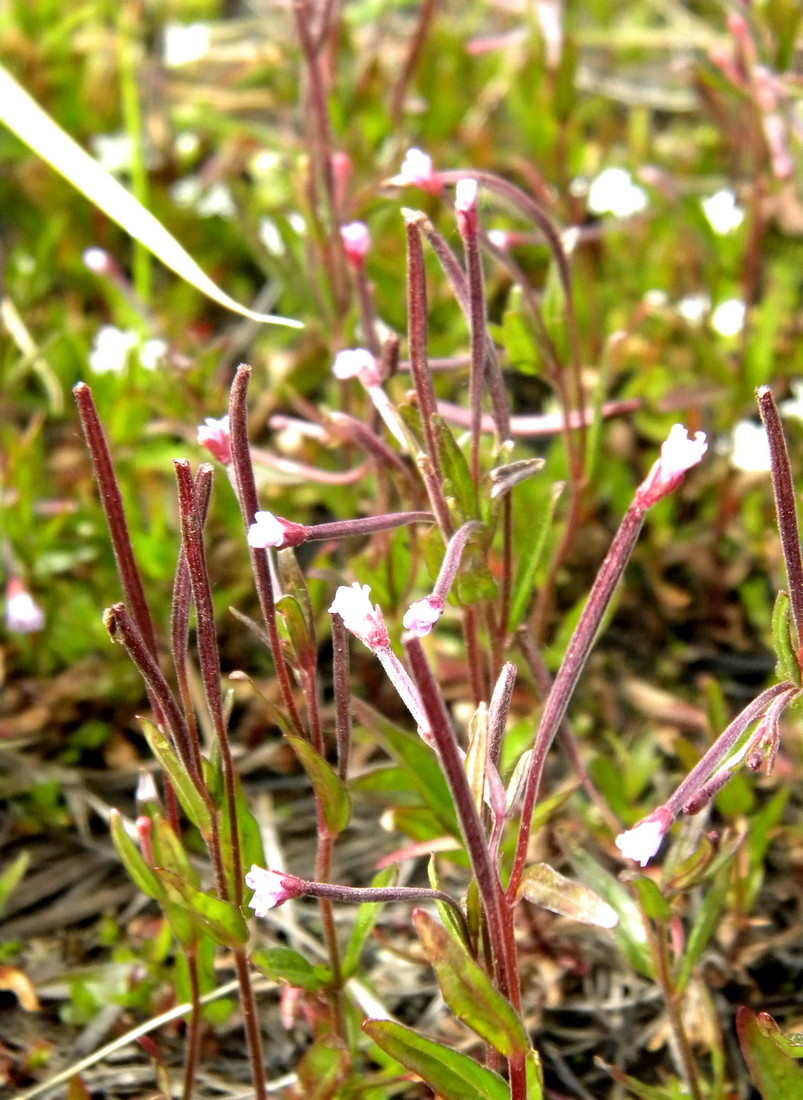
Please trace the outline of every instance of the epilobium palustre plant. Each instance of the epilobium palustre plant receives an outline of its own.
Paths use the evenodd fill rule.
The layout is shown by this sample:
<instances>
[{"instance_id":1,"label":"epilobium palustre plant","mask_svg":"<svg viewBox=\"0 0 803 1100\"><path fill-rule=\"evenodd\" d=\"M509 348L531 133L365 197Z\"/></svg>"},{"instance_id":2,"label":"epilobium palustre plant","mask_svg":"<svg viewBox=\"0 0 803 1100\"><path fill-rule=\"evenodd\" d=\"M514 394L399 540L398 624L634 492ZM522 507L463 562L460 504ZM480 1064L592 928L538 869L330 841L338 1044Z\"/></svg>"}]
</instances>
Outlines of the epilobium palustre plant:
<instances>
[{"instance_id":1,"label":"epilobium palustre plant","mask_svg":"<svg viewBox=\"0 0 803 1100\"><path fill-rule=\"evenodd\" d=\"M251 368L241 365L232 384L228 415L199 427L198 439L225 468L238 496L263 623L252 625L270 650L279 696L269 715L295 751L315 794L317 829L314 879L299 878L289 867L269 867L235 767L204 540L214 468L175 461L181 531L170 637L172 672L166 674L124 515L121 494L89 387L81 382L75 392L117 559L125 600L107 609L105 620L111 637L124 645L145 681L154 713L144 732L163 770L163 796L149 786L133 833L114 815L111 829L118 853L138 885L163 907L184 962L191 999L183 1093L190 1100L199 1063L201 994L208 987L210 947L217 944L233 958L257 1098L267 1096L263 1038L252 963L287 985L328 1000L307 1065L339 1082L331 1096L396 1095L412 1074L446 1100L533 1100L543 1095L537 1035L528 1033L516 917L521 902L534 903L613 932L620 918L615 904L530 858L535 813L544 800L546 763L557 736L596 801L565 720L575 689L650 508L675 491L707 452L706 434L675 423L633 499L601 565L561 662L551 680L540 654L537 627L553 603L554 563L537 593L515 563L531 555L514 541L514 489L540 469L531 457L513 458L514 431L498 353L486 323L479 189L512 202L540 228L551 247L565 296L569 337L564 357L552 347L552 379L562 398L572 518L580 504L588 425L575 334L569 265L560 235L539 205L518 189L487 173L437 173L426 155L411 149L395 182L443 197L454 184L462 260L421 213L404 210L408 255L408 360L414 393L398 400L399 340L379 342L363 265L370 238L360 224L342 227L342 245L357 282L367 348L342 350L332 368L342 387L356 377L371 399L366 418L330 413L325 423L359 449L394 509L309 525L268 511L260 498L253 464L284 461L251 448L246 409ZM773 766L782 711L800 695L803 633L803 573L792 480L778 415L769 389L761 389L758 402L770 439L774 488L790 590L778 599L774 628L782 678L742 710L667 801L629 829L609 828L610 855L618 848L644 908L655 975L666 997L683 1086L697 1099L706 1094L681 1015L683 983L667 963L668 902L653 897L631 867L652 861L678 815L702 811L739 767ZM428 769L436 761L449 804L440 808L469 864L458 896L441 888L437 859L432 855L429 887L396 885L394 870L385 869L372 886L332 882L334 846L350 822L352 722L369 730L382 720L361 700L350 673L349 634L374 654L403 706L389 717L411 760ZM366 938L387 902L407 902L425 955L433 967L446 1003L484 1042L484 1053L471 1056L391 1018L367 1017L354 987ZM350 539L384 539L403 526L413 546L425 543L433 582L427 594L416 571L401 587L412 596L397 628L402 608L375 604L365 579L344 569L317 611L293 550L314 541L328 548ZM432 247L466 316L470 349L468 409L458 411L439 403L428 358L424 241ZM315 965L286 946L255 951L260 931L245 920L305 896L317 899L327 964ZM531 742L516 762L503 756L519 650L546 699L533 714ZM446 629L460 632L467 674L461 699L473 711L467 734L439 678L437 638ZM197 658L214 741L204 750L190 687L190 607L195 613ZM198 830L208 851L211 875L200 875L186 848L188 825ZM361 905L348 944L334 912L339 905ZM468 429L465 451L448 426L447 416ZM332 635L331 666L321 667L322 641ZM333 705L323 699L327 684L333 684ZM526 297L540 326L539 303Z\"/></svg>"}]
</instances>

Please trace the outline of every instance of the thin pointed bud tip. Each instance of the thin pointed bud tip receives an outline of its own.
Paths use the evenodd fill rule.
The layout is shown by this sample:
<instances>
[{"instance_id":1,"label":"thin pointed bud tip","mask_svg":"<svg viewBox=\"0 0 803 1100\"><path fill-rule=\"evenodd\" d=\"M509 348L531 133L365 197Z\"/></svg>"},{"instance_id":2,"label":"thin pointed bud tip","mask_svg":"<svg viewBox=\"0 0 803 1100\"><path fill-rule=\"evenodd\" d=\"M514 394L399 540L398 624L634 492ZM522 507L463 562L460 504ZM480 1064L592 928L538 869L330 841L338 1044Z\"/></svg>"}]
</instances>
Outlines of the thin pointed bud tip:
<instances>
[{"instance_id":1,"label":"thin pointed bud tip","mask_svg":"<svg viewBox=\"0 0 803 1100\"><path fill-rule=\"evenodd\" d=\"M245 875L245 884L255 892L248 905L255 911L257 916L264 917L268 910L278 906L289 900L302 896L304 892L302 880L292 875L264 869L256 865L252 865L250 872Z\"/></svg>"},{"instance_id":2,"label":"thin pointed bud tip","mask_svg":"<svg viewBox=\"0 0 803 1100\"><path fill-rule=\"evenodd\" d=\"M637 824L634 828L619 835L615 842L623 857L638 862L643 868L656 855L664 837L674 821L674 815L668 810L661 807Z\"/></svg>"},{"instance_id":3,"label":"thin pointed bud tip","mask_svg":"<svg viewBox=\"0 0 803 1100\"><path fill-rule=\"evenodd\" d=\"M249 527L247 539L248 545L257 549L266 549L270 547L277 549L298 545L305 540L307 532L304 525L294 523L276 516L269 511L256 511L254 521Z\"/></svg>"},{"instance_id":4,"label":"thin pointed bud tip","mask_svg":"<svg viewBox=\"0 0 803 1100\"><path fill-rule=\"evenodd\" d=\"M225 465L230 465L232 458L229 435L229 415L227 414L220 418L207 417L203 425L199 425L197 431L197 442L207 448L215 459Z\"/></svg>"},{"instance_id":5,"label":"thin pointed bud tip","mask_svg":"<svg viewBox=\"0 0 803 1100\"><path fill-rule=\"evenodd\" d=\"M430 595L412 603L403 617L403 625L406 630L418 637L423 637L429 634L434 626L438 621L443 611L444 601Z\"/></svg>"},{"instance_id":6,"label":"thin pointed bud tip","mask_svg":"<svg viewBox=\"0 0 803 1100\"><path fill-rule=\"evenodd\" d=\"M350 586L338 586L334 600L328 609L331 614L340 614L347 629L375 653L379 650L388 649L390 645L389 635L379 605L372 605L370 599L370 586L355 582Z\"/></svg>"},{"instance_id":7,"label":"thin pointed bud tip","mask_svg":"<svg viewBox=\"0 0 803 1100\"><path fill-rule=\"evenodd\" d=\"M686 471L700 462L707 450L706 434L700 430L691 438L686 428L680 424L675 424L661 448L661 454L649 473L637 490L636 497L642 507L649 508L678 487L682 481Z\"/></svg>"},{"instance_id":8,"label":"thin pointed bud tip","mask_svg":"<svg viewBox=\"0 0 803 1100\"><path fill-rule=\"evenodd\" d=\"M362 222L357 221L340 227L341 238L347 259L354 269L361 269L364 265L365 259L371 245L371 237L368 227Z\"/></svg>"}]
</instances>

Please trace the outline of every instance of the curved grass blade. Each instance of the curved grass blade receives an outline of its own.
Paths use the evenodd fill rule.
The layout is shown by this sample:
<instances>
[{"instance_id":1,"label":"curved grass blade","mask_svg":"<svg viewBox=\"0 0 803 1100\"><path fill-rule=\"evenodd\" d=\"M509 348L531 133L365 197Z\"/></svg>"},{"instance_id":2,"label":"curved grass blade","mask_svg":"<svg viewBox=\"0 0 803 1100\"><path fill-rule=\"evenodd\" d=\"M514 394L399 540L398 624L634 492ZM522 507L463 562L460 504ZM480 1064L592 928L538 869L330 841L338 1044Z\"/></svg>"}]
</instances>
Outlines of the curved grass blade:
<instances>
[{"instance_id":1,"label":"curved grass blade","mask_svg":"<svg viewBox=\"0 0 803 1100\"><path fill-rule=\"evenodd\" d=\"M213 282L162 224L120 183L65 132L14 79L7 70L0 66L0 120L19 138L95 205L145 247L164 264L202 293L228 309L256 321L300 328L301 322L273 315L257 313L238 303Z\"/></svg>"}]
</instances>

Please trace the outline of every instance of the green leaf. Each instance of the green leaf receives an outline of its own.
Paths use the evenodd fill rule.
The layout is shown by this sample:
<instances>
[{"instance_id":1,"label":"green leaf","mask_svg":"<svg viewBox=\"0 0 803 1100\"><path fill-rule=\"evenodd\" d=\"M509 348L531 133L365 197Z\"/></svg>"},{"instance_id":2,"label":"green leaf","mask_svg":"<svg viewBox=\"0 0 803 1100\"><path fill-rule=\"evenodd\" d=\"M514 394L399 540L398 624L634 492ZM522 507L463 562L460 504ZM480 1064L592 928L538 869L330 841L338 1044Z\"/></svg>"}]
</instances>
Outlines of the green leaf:
<instances>
[{"instance_id":1,"label":"green leaf","mask_svg":"<svg viewBox=\"0 0 803 1100\"><path fill-rule=\"evenodd\" d=\"M786 591L779 591L775 601L772 617L772 630L775 650L778 661L778 672L782 678L790 680L797 686L801 687L801 669L795 654L791 631L790 599Z\"/></svg>"},{"instance_id":2,"label":"green leaf","mask_svg":"<svg viewBox=\"0 0 803 1100\"><path fill-rule=\"evenodd\" d=\"M643 875L634 875L633 884L639 895L640 901L645 913L651 920L667 922L671 919L672 913L671 907L661 893L657 885L650 879Z\"/></svg>"},{"instance_id":3,"label":"green leaf","mask_svg":"<svg viewBox=\"0 0 803 1100\"><path fill-rule=\"evenodd\" d=\"M230 310L259 322L301 327L300 322L266 314L257 313L238 303L216 285L158 220L97 161L72 139L35 101L14 79L6 69L0 67L0 120L22 141L131 236L142 244L169 268L203 294Z\"/></svg>"},{"instance_id":4,"label":"green leaf","mask_svg":"<svg viewBox=\"0 0 803 1100\"><path fill-rule=\"evenodd\" d=\"M241 857L241 866L247 870L254 865L265 867L266 863L259 824L251 810L244 792L239 777L235 775L235 809ZM233 880L234 872L231 841L232 830L227 798L223 803L220 831L221 835L221 844L232 896L235 892L236 886Z\"/></svg>"},{"instance_id":5,"label":"green leaf","mask_svg":"<svg viewBox=\"0 0 803 1100\"><path fill-rule=\"evenodd\" d=\"M476 518L475 489L467 461L453 434L441 416L435 414L431 419L439 451L444 481L444 493L454 499L457 513L458 526L467 521Z\"/></svg>"},{"instance_id":6,"label":"green leaf","mask_svg":"<svg viewBox=\"0 0 803 1100\"><path fill-rule=\"evenodd\" d=\"M676 987L679 992L685 988L697 962L719 924L720 918L725 906L727 897L729 874L727 868L723 868L712 888L707 891L688 938L676 981Z\"/></svg>"},{"instance_id":7,"label":"green leaf","mask_svg":"<svg viewBox=\"0 0 803 1100\"><path fill-rule=\"evenodd\" d=\"M362 1029L379 1047L402 1065L419 1076L444 1100L510 1100L510 1090L505 1081L495 1073L479 1065L472 1059L439 1043L421 1036L403 1025L387 1020L366 1020Z\"/></svg>"},{"instance_id":8,"label":"green leaf","mask_svg":"<svg viewBox=\"0 0 803 1100\"><path fill-rule=\"evenodd\" d=\"M358 722L365 727L387 752L404 766L410 779L426 805L440 822L443 832L458 838L462 836L457 819L450 790L441 770L434 752L417 736L395 726L363 701L355 698L352 702L353 711Z\"/></svg>"},{"instance_id":9,"label":"green leaf","mask_svg":"<svg viewBox=\"0 0 803 1100\"><path fill-rule=\"evenodd\" d=\"M158 866L165 867L179 875L193 886L199 886L198 873L192 865L180 840L167 820L162 819L157 821L153 838L155 859Z\"/></svg>"},{"instance_id":10,"label":"green leaf","mask_svg":"<svg viewBox=\"0 0 803 1100\"><path fill-rule=\"evenodd\" d=\"M535 575L541 560L548 533L552 524L557 501L564 488L564 482L558 482L549 487L549 491L538 495L533 507L534 517L523 543L523 550L520 557L512 592L509 625L510 632L514 630L521 624L528 606L535 582Z\"/></svg>"},{"instance_id":11,"label":"green leaf","mask_svg":"<svg viewBox=\"0 0 803 1100\"><path fill-rule=\"evenodd\" d=\"M350 799L345 785L330 764L313 749L311 745L300 737L289 736L285 739L291 744L313 786L322 806L326 826L332 836L336 835L344 830L349 823L351 811Z\"/></svg>"},{"instance_id":12,"label":"green leaf","mask_svg":"<svg viewBox=\"0 0 803 1100\"><path fill-rule=\"evenodd\" d=\"M339 1088L349 1073L350 1059L348 1052L339 1039L332 1035L315 1042L305 1053L298 1066L298 1077L304 1100L333 1100L340 1095Z\"/></svg>"},{"instance_id":13,"label":"green leaf","mask_svg":"<svg viewBox=\"0 0 803 1100\"><path fill-rule=\"evenodd\" d=\"M625 887L584 852L578 849L572 853L571 862L589 884L619 915L619 923L614 932L619 947L631 966L639 973L649 978L654 978L654 966L640 909Z\"/></svg>"},{"instance_id":14,"label":"green leaf","mask_svg":"<svg viewBox=\"0 0 803 1100\"><path fill-rule=\"evenodd\" d=\"M786 1034L782 1032L774 1018L765 1012L758 1014L757 1020L760 1030L776 1044L779 1049L793 1059L803 1059L803 1036L799 1033L792 1033Z\"/></svg>"},{"instance_id":15,"label":"green leaf","mask_svg":"<svg viewBox=\"0 0 803 1100\"><path fill-rule=\"evenodd\" d=\"M526 1060L527 1088L527 1100L543 1100L544 1096L543 1085L543 1071L540 1056L533 1048L527 1051Z\"/></svg>"},{"instance_id":16,"label":"green leaf","mask_svg":"<svg viewBox=\"0 0 803 1100\"><path fill-rule=\"evenodd\" d=\"M456 913L451 905L439 900L436 905L444 927L448 929L451 935L459 941L467 951L471 948L467 941L465 929L458 919ZM428 876L431 888L439 892L442 888L437 870L436 856L432 854L428 862Z\"/></svg>"},{"instance_id":17,"label":"green leaf","mask_svg":"<svg viewBox=\"0 0 803 1100\"><path fill-rule=\"evenodd\" d=\"M306 629L307 636L312 640L313 647L315 647L315 620L312 605L306 580L298 564L294 550L290 548L284 548L277 553L277 561L281 590L295 599L302 613Z\"/></svg>"},{"instance_id":18,"label":"green leaf","mask_svg":"<svg viewBox=\"0 0 803 1100\"><path fill-rule=\"evenodd\" d=\"M320 989L323 983L319 974L309 961L297 951L287 947L277 947L268 949L257 949L251 956L251 961L269 977L276 981L286 982L290 985L310 991Z\"/></svg>"},{"instance_id":19,"label":"green leaf","mask_svg":"<svg viewBox=\"0 0 803 1100\"><path fill-rule=\"evenodd\" d=\"M462 943L431 917L426 911L419 909L413 915L415 926L427 956L435 972L444 999L456 1016L506 1057L527 1051L527 1039L521 1020L512 1005L497 991L486 973L468 953Z\"/></svg>"},{"instance_id":20,"label":"green leaf","mask_svg":"<svg viewBox=\"0 0 803 1100\"><path fill-rule=\"evenodd\" d=\"M301 672L306 671L315 658L315 649L302 608L295 596L287 594L276 601L276 610L280 614L287 636L284 647L288 661Z\"/></svg>"},{"instance_id":21,"label":"green leaf","mask_svg":"<svg viewBox=\"0 0 803 1100\"><path fill-rule=\"evenodd\" d=\"M231 902L213 896L198 889L174 872L166 868L156 868L156 874L164 886L171 901L186 912L190 919L197 928L205 932L220 945L228 947L240 947L248 941L248 927L239 909Z\"/></svg>"},{"instance_id":22,"label":"green leaf","mask_svg":"<svg viewBox=\"0 0 803 1100\"><path fill-rule=\"evenodd\" d=\"M364 902L359 907L350 939L342 964L343 978L350 977L357 973L365 943L372 932L384 903L380 902ZM395 865L382 869L372 880L371 887L376 888L393 886L397 878L397 869Z\"/></svg>"},{"instance_id":23,"label":"green leaf","mask_svg":"<svg viewBox=\"0 0 803 1100\"><path fill-rule=\"evenodd\" d=\"M742 1006L737 1013L737 1029L742 1052L748 1065L753 1082L764 1100L803 1100L803 1072L787 1054L783 1052L773 1040L762 1028L757 1017L749 1008Z\"/></svg>"},{"instance_id":24,"label":"green leaf","mask_svg":"<svg viewBox=\"0 0 803 1100\"><path fill-rule=\"evenodd\" d=\"M190 819L201 831L205 836L209 834L211 827L211 812L209 807L182 764L168 739L153 723L140 716L140 722L145 736L154 755L171 781L181 804Z\"/></svg>"},{"instance_id":25,"label":"green leaf","mask_svg":"<svg viewBox=\"0 0 803 1100\"><path fill-rule=\"evenodd\" d=\"M517 894L540 907L588 925L604 928L614 928L620 920L615 910L590 889L567 878L544 862L526 868Z\"/></svg>"},{"instance_id":26,"label":"green leaf","mask_svg":"<svg viewBox=\"0 0 803 1100\"><path fill-rule=\"evenodd\" d=\"M164 898L164 891L160 882L153 870L149 867L139 849L127 832L118 811L113 809L110 813L110 825L113 844L126 870L131 878L143 893L156 900Z\"/></svg>"},{"instance_id":27,"label":"green leaf","mask_svg":"<svg viewBox=\"0 0 803 1100\"><path fill-rule=\"evenodd\" d=\"M8 900L25 874L30 860L30 854L26 851L22 851L12 863L0 876L0 917Z\"/></svg>"}]
</instances>

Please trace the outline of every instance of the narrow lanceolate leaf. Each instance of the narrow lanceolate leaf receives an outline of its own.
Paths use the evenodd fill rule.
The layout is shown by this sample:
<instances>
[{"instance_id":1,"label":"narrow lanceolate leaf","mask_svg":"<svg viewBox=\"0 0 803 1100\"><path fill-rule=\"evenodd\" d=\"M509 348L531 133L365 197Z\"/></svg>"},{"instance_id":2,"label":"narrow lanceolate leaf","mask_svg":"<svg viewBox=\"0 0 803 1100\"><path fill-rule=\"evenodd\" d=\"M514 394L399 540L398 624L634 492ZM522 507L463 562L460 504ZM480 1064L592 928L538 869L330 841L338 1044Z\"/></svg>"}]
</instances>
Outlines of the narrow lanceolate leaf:
<instances>
[{"instance_id":1,"label":"narrow lanceolate leaf","mask_svg":"<svg viewBox=\"0 0 803 1100\"><path fill-rule=\"evenodd\" d=\"M778 660L778 671L783 678L791 680L796 686L801 687L801 671L799 663L794 651L791 632L791 608L788 593L779 590L774 606L772 618L772 629L775 649Z\"/></svg>"},{"instance_id":2,"label":"narrow lanceolate leaf","mask_svg":"<svg viewBox=\"0 0 803 1100\"><path fill-rule=\"evenodd\" d=\"M751 1077L763 1100L803 1100L803 1073L792 1058L785 1054L760 1025L759 1020L751 1010L744 1006L737 1012L737 1029L742 1052L748 1065Z\"/></svg>"},{"instance_id":3,"label":"narrow lanceolate leaf","mask_svg":"<svg viewBox=\"0 0 803 1100\"><path fill-rule=\"evenodd\" d=\"M382 908L383 902L366 902L361 904L358 910L351 937L342 964L342 970L344 978L350 977L357 973L360 963L363 949L374 928ZM371 884L372 888L380 888L395 885L397 874L397 869L395 865L381 870L374 878Z\"/></svg>"},{"instance_id":4,"label":"narrow lanceolate leaf","mask_svg":"<svg viewBox=\"0 0 803 1100\"><path fill-rule=\"evenodd\" d=\"M154 872L148 865L139 849L127 832L118 811L113 809L110 813L110 825L113 844L126 870L131 878L143 893L156 900L163 898L164 892L160 882Z\"/></svg>"},{"instance_id":5,"label":"narrow lanceolate leaf","mask_svg":"<svg viewBox=\"0 0 803 1100\"><path fill-rule=\"evenodd\" d=\"M417 910L414 914L415 926L430 963L435 971L444 999L456 1016L505 1056L526 1052L527 1040L521 1020L513 1007L494 987L486 973L470 956L460 942L423 910Z\"/></svg>"},{"instance_id":6,"label":"narrow lanceolate leaf","mask_svg":"<svg viewBox=\"0 0 803 1100\"><path fill-rule=\"evenodd\" d=\"M171 901L185 910L192 922L222 946L235 947L243 945L248 940L248 927L237 906L232 903L208 894L196 888L176 873L165 868L157 868L155 872L164 887Z\"/></svg>"},{"instance_id":7,"label":"narrow lanceolate leaf","mask_svg":"<svg viewBox=\"0 0 803 1100\"><path fill-rule=\"evenodd\" d=\"M297 755L300 762L308 776L322 805L325 822L331 835L337 835L347 827L351 811L350 799L345 785L328 762L315 751L309 743L298 737L291 736L287 738Z\"/></svg>"},{"instance_id":8,"label":"narrow lanceolate leaf","mask_svg":"<svg viewBox=\"0 0 803 1100\"><path fill-rule=\"evenodd\" d=\"M524 872L518 892L518 896L554 913L568 917L582 923L602 928L614 928L619 922L618 914L611 906L590 889L567 878L544 862L528 867Z\"/></svg>"},{"instance_id":9,"label":"narrow lanceolate leaf","mask_svg":"<svg viewBox=\"0 0 803 1100\"><path fill-rule=\"evenodd\" d=\"M386 1020L367 1020L363 1025L363 1030L383 1051L424 1080L442 1100L510 1100L510 1090L506 1082L495 1073L481 1066L468 1056L422 1036L402 1025Z\"/></svg>"},{"instance_id":10,"label":"narrow lanceolate leaf","mask_svg":"<svg viewBox=\"0 0 803 1100\"><path fill-rule=\"evenodd\" d=\"M255 312L235 301L212 281L178 242L156 218L98 162L70 137L13 78L8 71L0 66L0 120L40 157L48 163L89 200L168 267L203 294L230 310L259 322L301 327L300 322L277 316Z\"/></svg>"},{"instance_id":11,"label":"narrow lanceolate leaf","mask_svg":"<svg viewBox=\"0 0 803 1100\"><path fill-rule=\"evenodd\" d=\"M252 963L275 981L282 981L292 986L311 991L319 989L323 983L321 977L311 963L303 956L292 948L282 947L255 950L251 956Z\"/></svg>"},{"instance_id":12,"label":"narrow lanceolate leaf","mask_svg":"<svg viewBox=\"0 0 803 1100\"><path fill-rule=\"evenodd\" d=\"M209 806L187 772L170 743L159 728L145 718L139 717L145 736L152 751L172 783L183 808L192 822L200 829L203 834L207 835L211 827L211 812Z\"/></svg>"}]
</instances>

